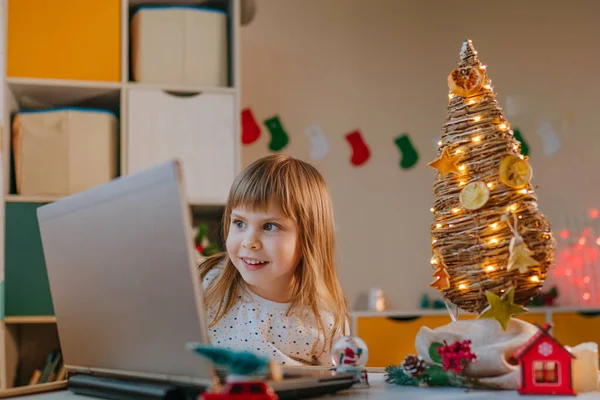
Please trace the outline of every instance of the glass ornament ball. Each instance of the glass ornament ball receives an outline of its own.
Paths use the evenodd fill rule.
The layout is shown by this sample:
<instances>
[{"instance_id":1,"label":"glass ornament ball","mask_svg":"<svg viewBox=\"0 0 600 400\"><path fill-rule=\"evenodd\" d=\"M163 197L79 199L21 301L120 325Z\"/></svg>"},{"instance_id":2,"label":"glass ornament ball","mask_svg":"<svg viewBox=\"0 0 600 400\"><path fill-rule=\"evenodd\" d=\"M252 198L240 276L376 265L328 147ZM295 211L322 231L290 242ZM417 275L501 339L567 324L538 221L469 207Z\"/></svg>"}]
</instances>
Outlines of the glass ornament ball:
<instances>
[{"instance_id":1,"label":"glass ornament ball","mask_svg":"<svg viewBox=\"0 0 600 400\"><path fill-rule=\"evenodd\" d=\"M337 340L332 347L332 360L334 365L339 368L342 367L364 367L368 360L368 349L364 341L360 337L354 336L344 336Z\"/></svg>"}]
</instances>

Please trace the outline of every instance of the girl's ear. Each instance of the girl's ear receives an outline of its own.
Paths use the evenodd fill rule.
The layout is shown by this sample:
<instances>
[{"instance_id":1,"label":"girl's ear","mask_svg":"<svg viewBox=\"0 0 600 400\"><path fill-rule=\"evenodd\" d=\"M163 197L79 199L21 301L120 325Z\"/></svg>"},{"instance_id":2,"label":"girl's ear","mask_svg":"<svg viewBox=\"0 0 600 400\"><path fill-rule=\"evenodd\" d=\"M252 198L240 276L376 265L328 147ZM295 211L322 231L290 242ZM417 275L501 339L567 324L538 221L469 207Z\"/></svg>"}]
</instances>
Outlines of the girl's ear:
<instances>
[{"instance_id":1,"label":"girl's ear","mask_svg":"<svg viewBox=\"0 0 600 400\"><path fill-rule=\"evenodd\" d=\"M300 239L300 235L298 235L296 242L296 249L295 249L297 257L297 264L299 265L302 261L304 257L303 258L303 253L301 244Z\"/></svg>"}]
</instances>

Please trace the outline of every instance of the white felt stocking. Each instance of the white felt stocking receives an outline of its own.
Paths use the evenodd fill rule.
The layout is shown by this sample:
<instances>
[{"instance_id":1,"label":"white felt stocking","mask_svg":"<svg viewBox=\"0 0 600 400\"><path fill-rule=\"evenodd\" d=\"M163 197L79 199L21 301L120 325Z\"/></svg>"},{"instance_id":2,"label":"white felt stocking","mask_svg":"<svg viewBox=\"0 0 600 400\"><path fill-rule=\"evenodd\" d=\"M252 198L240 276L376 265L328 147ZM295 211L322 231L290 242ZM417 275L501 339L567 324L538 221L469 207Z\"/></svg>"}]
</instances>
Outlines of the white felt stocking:
<instances>
[{"instance_id":1,"label":"white felt stocking","mask_svg":"<svg viewBox=\"0 0 600 400\"><path fill-rule=\"evenodd\" d=\"M541 138L543 142L543 147L545 155L551 155L557 152L560 147L560 139L557 134L553 126L550 122L543 122L538 128L537 133Z\"/></svg>"},{"instance_id":2,"label":"white felt stocking","mask_svg":"<svg viewBox=\"0 0 600 400\"><path fill-rule=\"evenodd\" d=\"M319 125L311 125L305 129L305 133L309 140L311 147L310 154L310 158L314 160L322 159L328 154L330 149L325 134L322 129Z\"/></svg>"}]
</instances>

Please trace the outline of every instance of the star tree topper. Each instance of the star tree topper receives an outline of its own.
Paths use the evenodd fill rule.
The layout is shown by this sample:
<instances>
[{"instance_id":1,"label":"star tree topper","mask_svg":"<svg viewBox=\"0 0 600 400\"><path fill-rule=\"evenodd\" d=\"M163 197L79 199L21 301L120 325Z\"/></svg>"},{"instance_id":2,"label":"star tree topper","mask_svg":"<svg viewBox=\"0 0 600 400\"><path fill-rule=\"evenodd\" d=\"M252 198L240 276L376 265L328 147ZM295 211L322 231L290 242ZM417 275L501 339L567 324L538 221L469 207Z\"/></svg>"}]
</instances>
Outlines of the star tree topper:
<instances>
[{"instance_id":1,"label":"star tree topper","mask_svg":"<svg viewBox=\"0 0 600 400\"><path fill-rule=\"evenodd\" d=\"M528 310L522 306L514 304L514 289L512 286L500 297L490 291L486 291L485 294L489 304L482 312L479 316L479 318L494 318L499 322L505 331L512 316L526 313Z\"/></svg>"}]
</instances>

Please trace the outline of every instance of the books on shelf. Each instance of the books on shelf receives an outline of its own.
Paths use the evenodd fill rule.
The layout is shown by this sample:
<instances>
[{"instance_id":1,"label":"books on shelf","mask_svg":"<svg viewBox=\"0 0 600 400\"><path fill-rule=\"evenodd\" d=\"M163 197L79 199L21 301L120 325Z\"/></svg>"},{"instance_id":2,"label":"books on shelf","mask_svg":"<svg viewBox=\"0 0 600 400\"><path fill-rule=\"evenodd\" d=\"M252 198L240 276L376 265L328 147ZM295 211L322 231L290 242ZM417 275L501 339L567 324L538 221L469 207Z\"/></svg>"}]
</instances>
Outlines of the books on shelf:
<instances>
[{"instance_id":1,"label":"books on shelf","mask_svg":"<svg viewBox=\"0 0 600 400\"><path fill-rule=\"evenodd\" d=\"M60 350L55 350L48 354L45 364L38 369L34 370L30 379L29 385L33 385L52 382L61 381L66 379L66 370L62 358L62 354Z\"/></svg>"}]
</instances>

